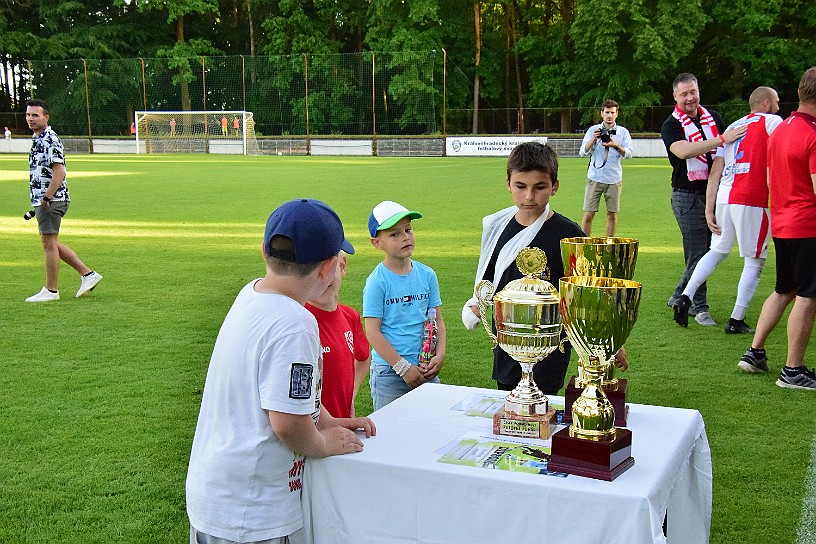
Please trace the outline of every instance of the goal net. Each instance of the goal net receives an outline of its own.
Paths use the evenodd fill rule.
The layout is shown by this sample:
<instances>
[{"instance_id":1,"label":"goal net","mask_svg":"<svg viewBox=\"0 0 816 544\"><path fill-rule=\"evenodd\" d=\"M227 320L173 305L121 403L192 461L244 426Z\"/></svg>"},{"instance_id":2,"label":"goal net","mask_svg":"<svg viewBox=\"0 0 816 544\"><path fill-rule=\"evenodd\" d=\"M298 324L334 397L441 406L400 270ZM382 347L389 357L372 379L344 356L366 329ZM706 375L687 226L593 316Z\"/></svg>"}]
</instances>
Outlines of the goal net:
<instances>
[{"instance_id":1,"label":"goal net","mask_svg":"<svg viewBox=\"0 0 816 544\"><path fill-rule=\"evenodd\" d=\"M242 111L136 111L135 116L135 129L137 153L196 153L260 155L261 151L254 130L255 125L252 112Z\"/></svg>"}]
</instances>

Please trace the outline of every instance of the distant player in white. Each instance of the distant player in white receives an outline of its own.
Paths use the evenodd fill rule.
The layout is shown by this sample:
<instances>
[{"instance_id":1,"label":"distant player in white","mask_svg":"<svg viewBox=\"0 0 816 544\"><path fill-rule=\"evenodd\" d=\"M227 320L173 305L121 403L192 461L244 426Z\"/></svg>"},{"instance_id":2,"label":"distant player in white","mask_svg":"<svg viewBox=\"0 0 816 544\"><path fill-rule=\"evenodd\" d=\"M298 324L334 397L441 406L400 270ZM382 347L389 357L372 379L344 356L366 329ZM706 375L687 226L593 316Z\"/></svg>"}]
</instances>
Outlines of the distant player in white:
<instances>
[{"instance_id":1,"label":"distant player in white","mask_svg":"<svg viewBox=\"0 0 816 544\"><path fill-rule=\"evenodd\" d=\"M675 311L675 320L684 327L687 320L691 300L699 286L708 279L718 264L728 256L735 241L745 262L738 286L736 303L725 332L729 334L749 333L754 331L744 320L748 306L757 288L766 257L770 236L768 207L767 148L768 137L783 120L777 115L779 99L777 92L769 87L757 87L749 98L750 114L734 122L729 128L748 124L748 129L743 137L718 149L708 180L706 199L706 220L713 234L709 250L699 261L686 287Z\"/></svg>"}]
</instances>

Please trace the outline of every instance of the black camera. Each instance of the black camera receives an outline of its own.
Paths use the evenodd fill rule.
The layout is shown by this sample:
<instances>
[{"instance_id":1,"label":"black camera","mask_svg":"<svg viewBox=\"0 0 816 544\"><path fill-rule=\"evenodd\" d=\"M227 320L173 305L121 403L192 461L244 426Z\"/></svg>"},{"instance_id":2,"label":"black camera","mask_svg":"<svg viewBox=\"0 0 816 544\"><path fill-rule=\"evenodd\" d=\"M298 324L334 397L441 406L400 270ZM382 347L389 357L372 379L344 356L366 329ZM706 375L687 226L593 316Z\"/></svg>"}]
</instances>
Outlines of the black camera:
<instances>
[{"instance_id":1,"label":"black camera","mask_svg":"<svg viewBox=\"0 0 816 544\"><path fill-rule=\"evenodd\" d=\"M34 210L29 210L31 211L26 212L23 217L26 221L31 219L32 218L36 215Z\"/></svg>"},{"instance_id":2,"label":"black camera","mask_svg":"<svg viewBox=\"0 0 816 544\"><path fill-rule=\"evenodd\" d=\"M604 143L608 143L612 140L611 136L616 134L616 129L608 129L602 126L600 129L599 139Z\"/></svg>"}]
</instances>

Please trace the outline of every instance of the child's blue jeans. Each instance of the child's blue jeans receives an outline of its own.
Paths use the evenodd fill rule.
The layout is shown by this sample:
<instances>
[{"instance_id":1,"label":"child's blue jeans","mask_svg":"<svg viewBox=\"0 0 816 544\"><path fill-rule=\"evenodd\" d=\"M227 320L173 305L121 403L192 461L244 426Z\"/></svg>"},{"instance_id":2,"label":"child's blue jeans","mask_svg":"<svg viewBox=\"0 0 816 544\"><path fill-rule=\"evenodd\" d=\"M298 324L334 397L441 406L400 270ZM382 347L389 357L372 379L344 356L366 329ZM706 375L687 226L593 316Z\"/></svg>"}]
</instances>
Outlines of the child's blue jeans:
<instances>
[{"instance_id":1,"label":"child's blue jeans","mask_svg":"<svg viewBox=\"0 0 816 544\"><path fill-rule=\"evenodd\" d=\"M390 366L386 365L372 365L370 372L370 386L374 410L375 411L392 402L411 390L411 387L406 384L402 377L398 376ZM440 383L438 376L426 383Z\"/></svg>"}]
</instances>

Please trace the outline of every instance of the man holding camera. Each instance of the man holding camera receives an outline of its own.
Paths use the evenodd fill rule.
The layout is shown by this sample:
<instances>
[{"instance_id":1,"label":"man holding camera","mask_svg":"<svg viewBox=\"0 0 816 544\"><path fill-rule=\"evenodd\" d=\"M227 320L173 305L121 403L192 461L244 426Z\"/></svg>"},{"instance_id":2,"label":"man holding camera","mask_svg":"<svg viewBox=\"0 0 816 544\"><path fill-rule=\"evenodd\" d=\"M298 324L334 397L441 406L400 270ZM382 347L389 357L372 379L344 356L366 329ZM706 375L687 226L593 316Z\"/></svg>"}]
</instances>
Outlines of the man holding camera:
<instances>
[{"instance_id":1,"label":"man holding camera","mask_svg":"<svg viewBox=\"0 0 816 544\"><path fill-rule=\"evenodd\" d=\"M587 130L579 151L579 157L590 155L583 209L582 228L587 236L591 235L592 220L599 209L601 195L604 196L607 214L606 236L611 237L615 235L622 182L622 173L621 158L632 158L632 141L628 130L616 123L619 106L615 100L606 100L602 105L601 111L602 123L594 125Z\"/></svg>"}]
</instances>

